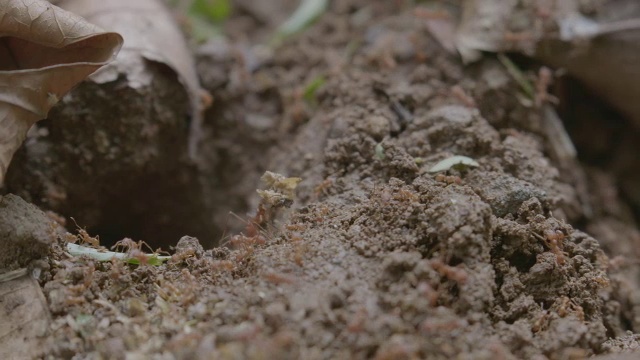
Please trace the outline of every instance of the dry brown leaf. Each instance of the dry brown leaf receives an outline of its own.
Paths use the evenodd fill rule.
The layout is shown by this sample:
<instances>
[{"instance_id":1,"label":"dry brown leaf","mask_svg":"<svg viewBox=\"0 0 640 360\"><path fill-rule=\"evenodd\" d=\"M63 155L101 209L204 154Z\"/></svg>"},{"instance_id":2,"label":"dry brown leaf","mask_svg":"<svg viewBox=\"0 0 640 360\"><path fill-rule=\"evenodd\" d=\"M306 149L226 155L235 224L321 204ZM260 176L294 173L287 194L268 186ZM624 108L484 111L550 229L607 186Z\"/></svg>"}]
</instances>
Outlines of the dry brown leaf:
<instances>
[{"instance_id":1,"label":"dry brown leaf","mask_svg":"<svg viewBox=\"0 0 640 360\"><path fill-rule=\"evenodd\" d=\"M481 51L497 52L516 51L535 58L553 67L566 69L570 74L579 79L640 127L640 103L636 100L640 94L640 71L637 66L639 53L640 5L637 0L613 0L604 2L597 8L596 15L590 18L580 13L580 2L576 0L553 1L549 0L530 1L510 0L465 0L462 4L462 16L457 27L456 46L465 63L480 59Z\"/></svg>"},{"instance_id":2,"label":"dry brown leaf","mask_svg":"<svg viewBox=\"0 0 640 360\"><path fill-rule=\"evenodd\" d=\"M460 16L460 10L459 6L448 4L428 3L415 9L414 13L417 18L423 21L428 31L437 42L448 52L452 54L456 53L456 32L457 20Z\"/></svg>"},{"instance_id":3,"label":"dry brown leaf","mask_svg":"<svg viewBox=\"0 0 640 360\"><path fill-rule=\"evenodd\" d=\"M587 18L576 13L558 20L561 33L560 39L552 39L542 42L538 47L535 57L553 67L566 69L571 75L580 80L596 94L600 96L632 121L640 129L640 69L637 64L640 53L640 3L635 0L616 0L606 2L599 10L597 16Z\"/></svg>"},{"instance_id":4,"label":"dry brown leaf","mask_svg":"<svg viewBox=\"0 0 640 360\"><path fill-rule=\"evenodd\" d=\"M561 1L545 0L530 1L514 0L465 0L462 4L462 15L457 28L456 39L456 46L465 63L473 62L480 59L482 51L497 52L515 51L531 56L535 51L535 46L546 34L548 26L576 12L579 4L577 0L565 0Z\"/></svg>"},{"instance_id":5,"label":"dry brown leaf","mask_svg":"<svg viewBox=\"0 0 640 360\"><path fill-rule=\"evenodd\" d=\"M462 58L465 63L475 61L479 59L481 55L480 51L499 51L503 48L504 42L504 35L507 30L508 20L513 14L518 1L516 0L467 0L463 2L462 15L458 28L456 36L456 46Z\"/></svg>"},{"instance_id":6,"label":"dry brown leaf","mask_svg":"<svg viewBox=\"0 0 640 360\"><path fill-rule=\"evenodd\" d=\"M0 315L0 359L35 359L42 350L42 343L48 330L51 319L46 300L38 283L25 268L0 275L0 303L6 304Z\"/></svg>"},{"instance_id":7,"label":"dry brown leaf","mask_svg":"<svg viewBox=\"0 0 640 360\"><path fill-rule=\"evenodd\" d=\"M77 16L41 0L8 0L0 8L0 184L2 184L6 170L13 155L24 139L29 128L37 121L46 117L50 109L63 96L86 77L116 57L123 40L119 34L105 31Z\"/></svg>"},{"instance_id":8,"label":"dry brown leaf","mask_svg":"<svg viewBox=\"0 0 640 360\"><path fill-rule=\"evenodd\" d=\"M183 37L172 16L161 1L155 0L64 0L59 3L62 8L84 17L93 23L110 30L120 33L126 41L117 60L91 77L97 84L116 80L120 74L126 74L130 87L137 88L149 85L153 76L145 61L157 62L167 65L177 73L179 79L188 92L191 100L192 119L190 136L189 151L191 158L195 158L200 133L203 106L201 100L203 91L200 87L193 59Z\"/></svg>"}]
</instances>

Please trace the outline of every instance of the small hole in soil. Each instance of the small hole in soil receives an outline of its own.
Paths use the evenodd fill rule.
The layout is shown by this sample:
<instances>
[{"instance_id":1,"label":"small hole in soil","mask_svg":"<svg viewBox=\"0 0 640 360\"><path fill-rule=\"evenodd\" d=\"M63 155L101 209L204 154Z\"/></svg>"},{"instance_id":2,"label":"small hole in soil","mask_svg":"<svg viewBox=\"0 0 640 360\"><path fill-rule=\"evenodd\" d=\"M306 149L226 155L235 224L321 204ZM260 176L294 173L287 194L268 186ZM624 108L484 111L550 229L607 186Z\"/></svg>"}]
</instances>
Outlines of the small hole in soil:
<instances>
[{"instance_id":1,"label":"small hole in soil","mask_svg":"<svg viewBox=\"0 0 640 360\"><path fill-rule=\"evenodd\" d=\"M448 265L451 266L456 266L462 263L463 261L463 259L458 257L455 257L455 256L451 258Z\"/></svg>"},{"instance_id":2,"label":"small hole in soil","mask_svg":"<svg viewBox=\"0 0 640 360\"><path fill-rule=\"evenodd\" d=\"M535 265L536 261L535 257L530 255L526 255L518 252L508 259L509 263L513 266L520 272L525 273L523 272L528 272L531 267Z\"/></svg>"},{"instance_id":3,"label":"small hole in soil","mask_svg":"<svg viewBox=\"0 0 640 360\"><path fill-rule=\"evenodd\" d=\"M578 152L578 158L583 164L596 167L614 177L619 189L621 197L633 209L636 219L640 219L640 186L638 186L640 177L640 162L637 157L640 141L640 130L631 122L576 80L570 77L566 77L559 80L555 93L561 100L557 110Z\"/></svg>"},{"instance_id":4,"label":"small hole in soil","mask_svg":"<svg viewBox=\"0 0 640 360\"><path fill-rule=\"evenodd\" d=\"M619 145L626 132L630 130L630 124L619 114L596 96L590 92L579 82L573 78L567 77L560 82L558 91L562 100L557 109L574 144L577 148L579 159L588 164L600 167L605 167L612 161L614 148Z\"/></svg>"},{"instance_id":5,"label":"small hole in soil","mask_svg":"<svg viewBox=\"0 0 640 360\"><path fill-rule=\"evenodd\" d=\"M101 244L108 247L124 238L130 238L136 241L143 240L154 249L161 248L168 251L184 235L196 237L206 248L215 245L220 237L220 231L212 224L210 211L202 200L205 196L196 185L194 176L185 176L166 174L148 176L142 176L121 193L109 193L105 190L109 197L101 205L101 209L99 221L94 221L95 226L89 226L87 229L90 234L99 236ZM88 222L82 214L77 214L76 220L81 227ZM184 174L189 170L180 169Z\"/></svg>"},{"instance_id":6,"label":"small hole in soil","mask_svg":"<svg viewBox=\"0 0 640 360\"><path fill-rule=\"evenodd\" d=\"M636 220L640 220L640 161L637 155L640 145L640 128L611 106L598 95L585 86L582 82L569 75L556 78L550 90L559 100L559 104L556 109L577 151L580 162L588 167L595 167L614 178L618 187L620 199L628 204L633 211ZM512 60L517 63L519 67L532 69L538 66L535 61L522 56L512 55ZM581 223L573 223L579 227ZM585 223L589 219L582 219Z\"/></svg>"}]
</instances>

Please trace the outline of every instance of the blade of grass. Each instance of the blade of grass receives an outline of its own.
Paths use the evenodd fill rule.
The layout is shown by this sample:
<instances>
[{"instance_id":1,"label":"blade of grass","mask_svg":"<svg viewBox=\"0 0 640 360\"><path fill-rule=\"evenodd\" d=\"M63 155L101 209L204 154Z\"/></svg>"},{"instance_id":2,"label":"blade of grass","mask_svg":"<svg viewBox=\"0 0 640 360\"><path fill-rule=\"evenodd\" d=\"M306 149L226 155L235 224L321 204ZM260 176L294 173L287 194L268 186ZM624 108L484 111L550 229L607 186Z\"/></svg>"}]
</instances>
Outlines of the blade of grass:
<instances>
[{"instance_id":1,"label":"blade of grass","mask_svg":"<svg viewBox=\"0 0 640 360\"><path fill-rule=\"evenodd\" d=\"M277 44L285 38L303 30L314 22L326 9L328 5L328 0L302 0L298 7L286 21L279 26L273 39L272 40L272 44Z\"/></svg>"},{"instance_id":2,"label":"blade of grass","mask_svg":"<svg viewBox=\"0 0 640 360\"><path fill-rule=\"evenodd\" d=\"M497 58L502 64L513 78L519 85L526 95L532 100L535 98L535 94L534 87L526 78L521 70L505 55L501 53L497 53Z\"/></svg>"},{"instance_id":3,"label":"blade of grass","mask_svg":"<svg viewBox=\"0 0 640 360\"><path fill-rule=\"evenodd\" d=\"M322 75L319 75L313 79L304 89L303 98L307 101L314 104L317 102L316 97L316 92L321 86L325 84L326 80Z\"/></svg>"}]
</instances>

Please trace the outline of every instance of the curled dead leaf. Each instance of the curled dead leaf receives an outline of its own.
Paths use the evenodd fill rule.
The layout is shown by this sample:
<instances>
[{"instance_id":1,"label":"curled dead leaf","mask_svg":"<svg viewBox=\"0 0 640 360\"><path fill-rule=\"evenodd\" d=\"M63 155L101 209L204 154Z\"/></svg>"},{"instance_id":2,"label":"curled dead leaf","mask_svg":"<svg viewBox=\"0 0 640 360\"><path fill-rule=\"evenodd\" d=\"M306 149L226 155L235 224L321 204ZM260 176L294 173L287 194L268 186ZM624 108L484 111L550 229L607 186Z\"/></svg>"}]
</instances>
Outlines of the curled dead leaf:
<instances>
[{"instance_id":1,"label":"curled dead leaf","mask_svg":"<svg viewBox=\"0 0 640 360\"><path fill-rule=\"evenodd\" d=\"M7 359L21 359L36 358L42 349L42 344L51 322L51 316L48 309L47 302L37 281L28 272L26 268L0 274L0 303L7 304L12 304L11 310L0 312L0 358Z\"/></svg>"},{"instance_id":2,"label":"curled dead leaf","mask_svg":"<svg viewBox=\"0 0 640 360\"><path fill-rule=\"evenodd\" d=\"M11 0L0 6L0 184L2 184L6 170L13 155L24 139L29 128L37 121L45 118L53 105L83 79L107 63L114 59L123 43L123 39L119 34L105 31L79 17L42 0L27 1Z\"/></svg>"},{"instance_id":3,"label":"curled dead leaf","mask_svg":"<svg viewBox=\"0 0 640 360\"><path fill-rule=\"evenodd\" d=\"M458 28L456 36L456 46L464 62L469 63L478 60L481 56L481 51L491 51L495 52L503 49L505 43L504 39L504 35L507 30L508 20L512 15L517 4L517 0L465 0L463 4L462 16Z\"/></svg>"},{"instance_id":4,"label":"curled dead leaf","mask_svg":"<svg viewBox=\"0 0 640 360\"><path fill-rule=\"evenodd\" d=\"M81 16L102 27L122 34L126 41L117 60L91 77L94 82L103 83L112 81L125 73L129 86L136 88L143 87L150 84L153 76L148 63L153 62L166 65L176 73L180 82L186 90L190 98L191 122L188 149L190 159L195 159L198 145L201 135L202 113L204 109L203 92L200 86L193 59L182 34L170 13L161 0L112 0L108 1L98 0L61 0L59 6Z\"/></svg>"},{"instance_id":5,"label":"curled dead leaf","mask_svg":"<svg viewBox=\"0 0 640 360\"><path fill-rule=\"evenodd\" d=\"M5 178L6 191L27 196L35 202L63 215L73 215L80 225L90 228L121 228L140 238L152 238L163 244L171 244L187 231L201 238L214 238L208 219L215 205L204 186L207 182L194 165L206 165L203 159L193 162L198 136L198 121L192 118L201 116L199 84L192 54L171 12L161 0L63 0L58 2L61 8L83 17L93 24L122 35L124 43L116 59L94 73L50 112L47 123L19 150Z\"/></svg>"}]
</instances>

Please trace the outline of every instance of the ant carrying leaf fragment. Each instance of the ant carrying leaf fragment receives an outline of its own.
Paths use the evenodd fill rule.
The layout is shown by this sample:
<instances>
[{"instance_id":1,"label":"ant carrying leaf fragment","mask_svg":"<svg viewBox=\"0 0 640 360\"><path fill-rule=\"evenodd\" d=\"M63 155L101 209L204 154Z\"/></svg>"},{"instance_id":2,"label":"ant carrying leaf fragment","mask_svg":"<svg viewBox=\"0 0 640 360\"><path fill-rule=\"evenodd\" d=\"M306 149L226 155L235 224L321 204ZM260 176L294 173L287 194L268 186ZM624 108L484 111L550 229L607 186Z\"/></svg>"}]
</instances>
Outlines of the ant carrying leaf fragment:
<instances>
[{"instance_id":1,"label":"ant carrying leaf fragment","mask_svg":"<svg viewBox=\"0 0 640 360\"><path fill-rule=\"evenodd\" d=\"M156 252L150 253L146 253L141 250L141 246L146 245L144 242L136 242L130 239L126 238L116 243L113 248L126 250L126 252L113 251L75 244L70 242L66 243L67 251L73 256L86 256L99 261L110 261L114 259L122 260L130 264L138 265L142 264L147 265L161 265L164 261L169 260L172 256L161 256ZM80 235L85 243L88 243L84 239L89 235L81 228ZM89 243L93 246L100 246L93 241Z\"/></svg>"},{"instance_id":2,"label":"ant carrying leaf fragment","mask_svg":"<svg viewBox=\"0 0 640 360\"><path fill-rule=\"evenodd\" d=\"M266 227L275 217L278 209L290 207L294 200L295 196L295 189L302 180L301 178L293 177L286 177L277 173L266 171L261 178L262 182L267 186L267 190L256 190L261 199L254 216L247 220L245 229L243 233L230 237L230 243L237 247L242 247L249 248L253 245L258 244L263 244L266 240L264 235Z\"/></svg>"},{"instance_id":3,"label":"ant carrying leaf fragment","mask_svg":"<svg viewBox=\"0 0 640 360\"><path fill-rule=\"evenodd\" d=\"M119 259L131 264L138 265L142 264L147 265L160 265L165 261L171 258L171 256L160 256L157 251L153 251L146 242L142 241L137 242L129 238L125 238L117 242L112 248L114 251L108 251L100 246L99 238L90 236L86 229L80 227L76 222L74 218L70 219L76 224L78 235L67 233L64 238L67 243L67 251L73 256L86 256L99 261L109 261L113 259ZM141 250L144 245L153 252L147 254ZM90 246L79 245L75 243L87 244Z\"/></svg>"},{"instance_id":4,"label":"ant carrying leaf fragment","mask_svg":"<svg viewBox=\"0 0 640 360\"><path fill-rule=\"evenodd\" d=\"M282 175L268 171L260 179L270 188L266 190L257 190L258 194L262 199L263 202L272 207L286 207L293 202L295 194L295 189L302 179L295 177L291 177L287 178Z\"/></svg>"},{"instance_id":5,"label":"ant carrying leaf fragment","mask_svg":"<svg viewBox=\"0 0 640 360\"><path fill-rule=\"evenodd\" d=\"M150 265L160 265L171 258L170 256L161 256L157 254L152 254L142 253L132 256L132 254L102 250L80 245L69 243L67 243L67 251L73 256L86 256L99 261L110 261L113 259L117 259L122 260L130 264L139 265L143 263Z\"/></svg>"}]
</instances>

